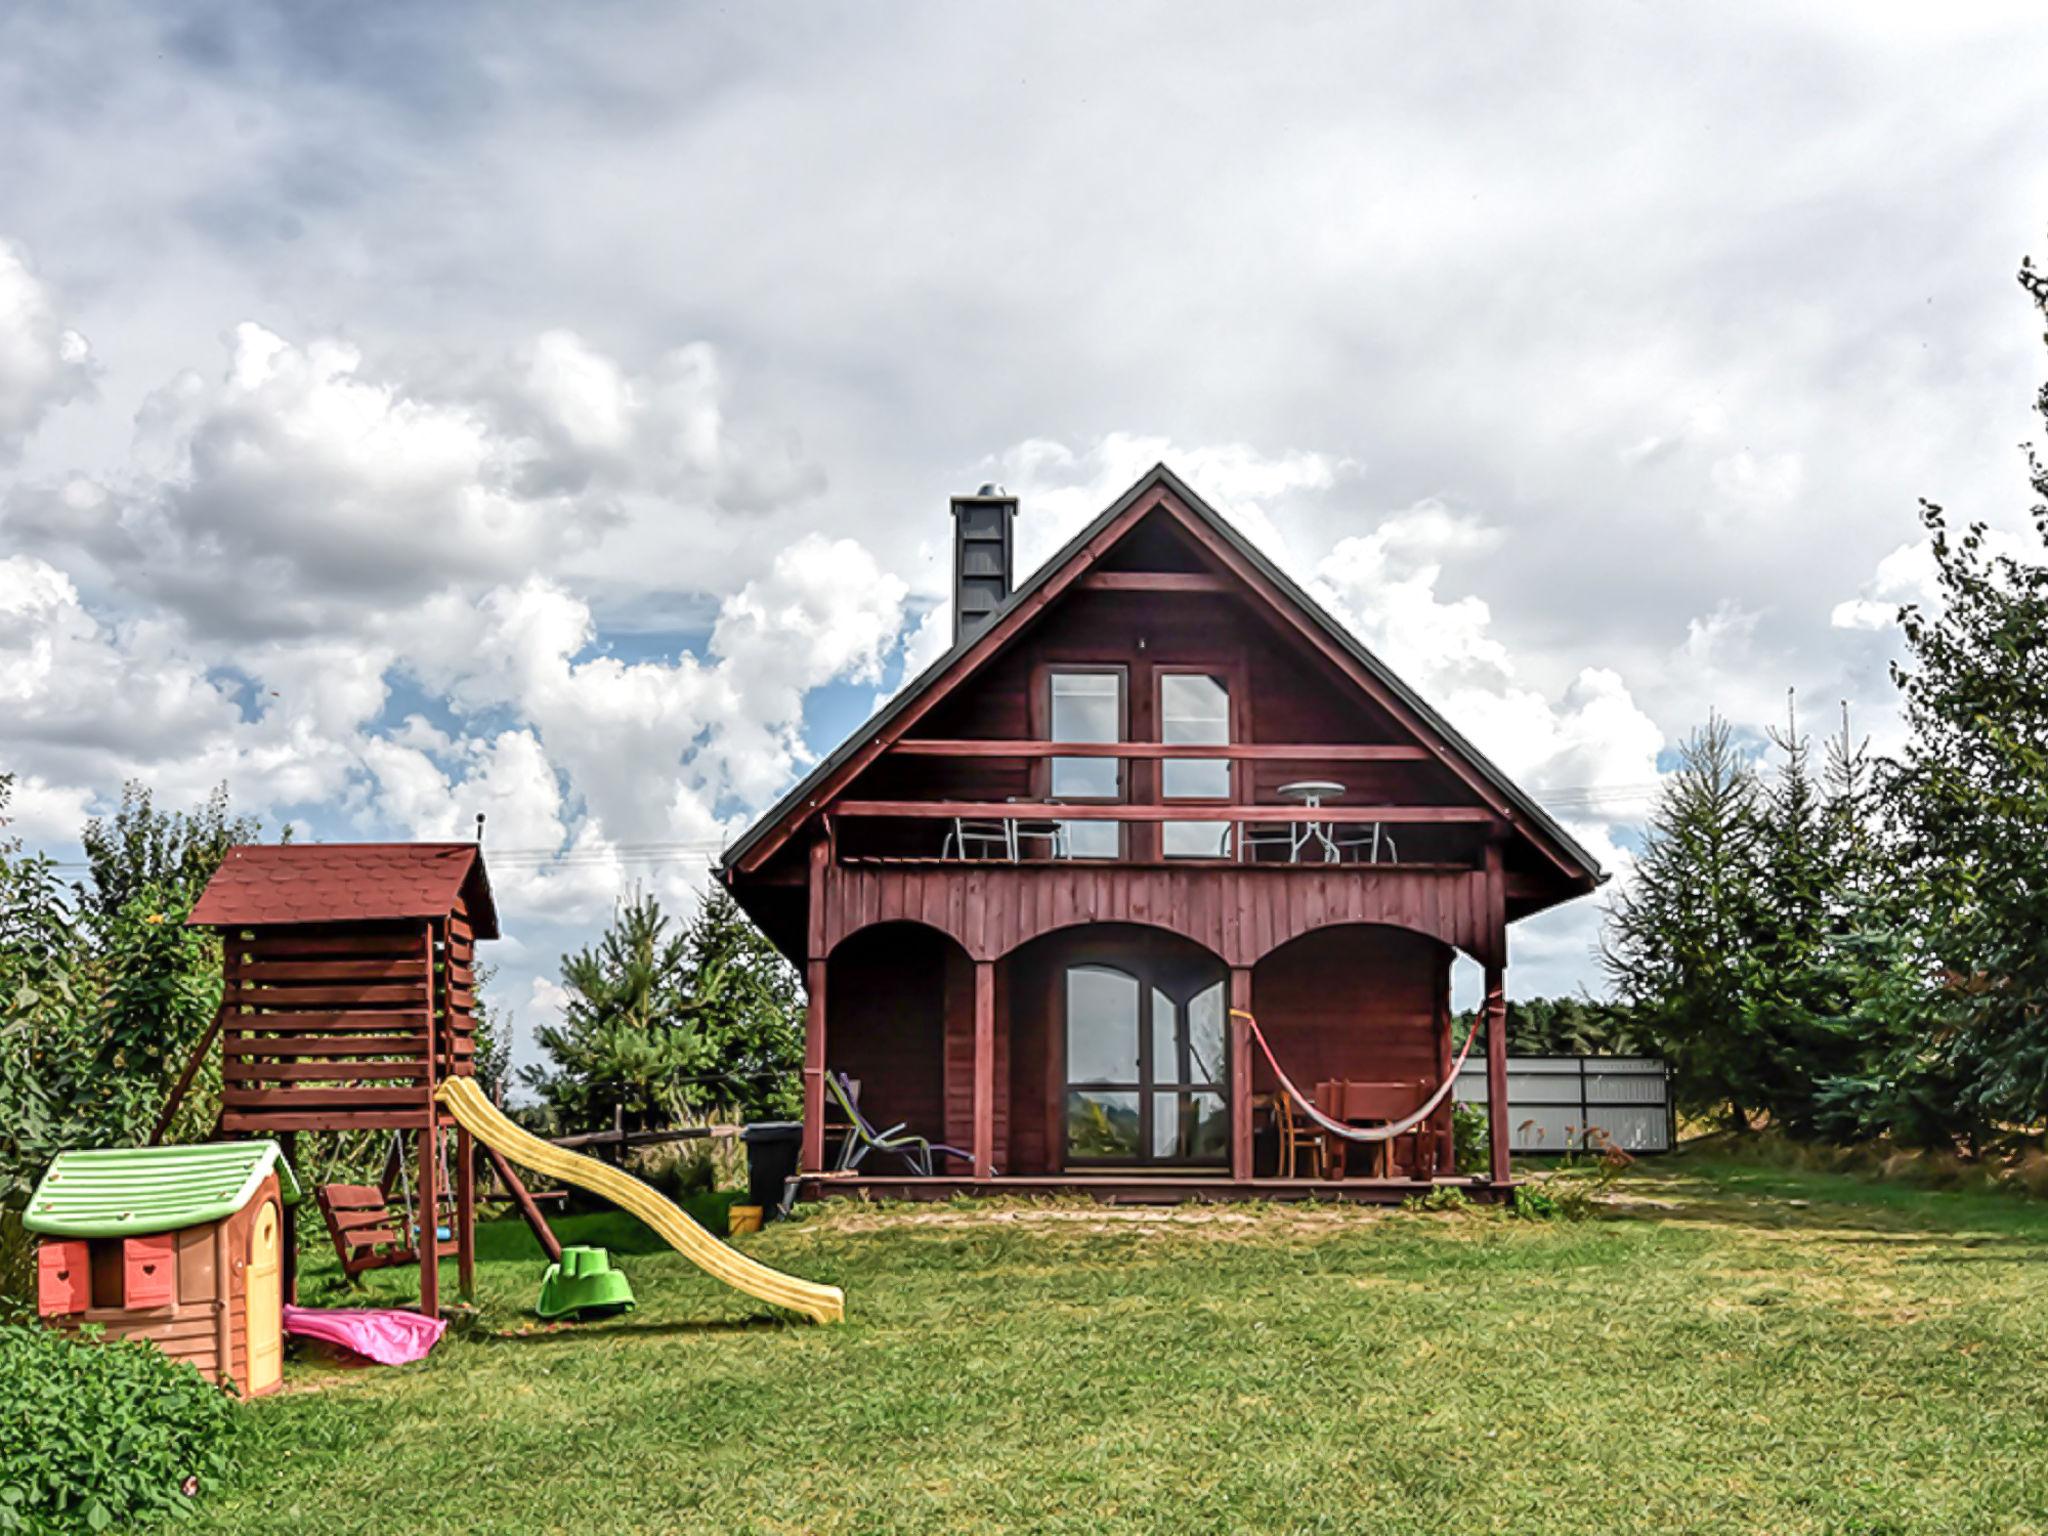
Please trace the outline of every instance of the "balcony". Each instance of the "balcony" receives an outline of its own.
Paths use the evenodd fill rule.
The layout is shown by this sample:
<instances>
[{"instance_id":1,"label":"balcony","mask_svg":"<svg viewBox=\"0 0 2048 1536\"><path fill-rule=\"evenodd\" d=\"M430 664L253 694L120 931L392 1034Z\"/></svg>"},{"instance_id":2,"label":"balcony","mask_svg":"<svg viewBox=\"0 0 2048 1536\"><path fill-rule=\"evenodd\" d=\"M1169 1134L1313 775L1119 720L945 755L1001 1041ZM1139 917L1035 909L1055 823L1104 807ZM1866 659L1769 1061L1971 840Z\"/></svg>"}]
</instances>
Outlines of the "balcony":
<instances>
[{"instance_id":1,"label":"balcony","mask_svg":"<svg viewBox=\"0 0 2048 1536\"><path fill-rule=\"evenodd\" d=\"M1069 865L1110 863L1194 867L1328 868L1333 865L1471 870L1481 862L1486 841L1504 822L1500 811L1475 803L1428 748L1403 743L1247 744L1073 743L1024 740L904 739L891 747L889 770L864 798L842 800L830 807L836 856L844 863ZM1093 758L1119 760L1122 799L1056 799L1031 791L1047 782L1045 762ZM1181 760L1229 764L1229 794L1221 799L1165 798L1163 764Z\"/></svg>"}]
</instances>

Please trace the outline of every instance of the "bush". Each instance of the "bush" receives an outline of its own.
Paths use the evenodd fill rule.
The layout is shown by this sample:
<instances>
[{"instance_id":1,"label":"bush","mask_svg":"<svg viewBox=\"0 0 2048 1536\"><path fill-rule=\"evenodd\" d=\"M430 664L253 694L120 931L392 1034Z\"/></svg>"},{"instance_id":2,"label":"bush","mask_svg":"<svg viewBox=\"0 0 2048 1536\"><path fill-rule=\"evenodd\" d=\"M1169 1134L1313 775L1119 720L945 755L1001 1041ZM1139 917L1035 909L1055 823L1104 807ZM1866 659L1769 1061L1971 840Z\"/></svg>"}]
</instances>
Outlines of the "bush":
<instances>
[{"instance_id":1,"label":"bush","mask_svg":"<svg viewBox=\"0 0 2048 1536\"><path fill-rule=\"evenodd\" d=\"M174 1362L152 1346L134 1341L84 1342L38 1325L0 1325L0 1533L43 1533L128 1530L176 1510L226 1475L240 1418L234 1401L187 1364Z\"/></svg>"},{"instance_id":2,"label":"bush","mask_svg":"<svg viewBox=\"0 0 2048 1536\"><path fill-rule=\"evenodd\" d=\"M1488 1173L1490 1166L1490 1146L1487 1112L1478 1105L1460 1102L1453 1106L1453 1165L1456 1174L1473 1175Z\"/></svg>"},{"instance_id":3,"label":"bush","mask_svg":"<svg viewBox=\"0 0 2048 1536\"><path fill-rule=\"evenodd\" d=\"M1462 1212L1476 1208L1460 1187L1452 1185L1441 1185L1433 1188L1427 1193L1405 1196L1401 1203L1401 1210L1412 1212Z\"/></svg>"}]
</instances>

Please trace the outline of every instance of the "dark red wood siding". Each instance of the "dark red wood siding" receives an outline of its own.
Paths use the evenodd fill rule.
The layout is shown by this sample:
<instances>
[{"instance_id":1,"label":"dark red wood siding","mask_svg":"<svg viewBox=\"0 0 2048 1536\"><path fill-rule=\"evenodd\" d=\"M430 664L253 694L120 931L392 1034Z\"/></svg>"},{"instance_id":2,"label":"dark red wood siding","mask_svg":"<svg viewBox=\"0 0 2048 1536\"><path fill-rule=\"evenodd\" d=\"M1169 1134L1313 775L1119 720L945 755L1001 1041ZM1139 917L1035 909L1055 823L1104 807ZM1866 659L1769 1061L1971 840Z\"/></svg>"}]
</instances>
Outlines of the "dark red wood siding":
<instances>
[{"instance_id":1,"label":"dark red wood siding","mask_svg":"<svg viewBox=\"0 0 2048 1536\"><path fill-rule=\"evenodd\" d=\"M826 1046L827 1072L845 1074L857 1082L862 1113L880 1130L901 1122L913 1132L938 1141L947 1122L945 1085L949 965L967 966L964 958L942 934L915 925L891 924L864 931L840 947L829 962L827 986L831 1014Z\"/></svg>"}]
</instances>

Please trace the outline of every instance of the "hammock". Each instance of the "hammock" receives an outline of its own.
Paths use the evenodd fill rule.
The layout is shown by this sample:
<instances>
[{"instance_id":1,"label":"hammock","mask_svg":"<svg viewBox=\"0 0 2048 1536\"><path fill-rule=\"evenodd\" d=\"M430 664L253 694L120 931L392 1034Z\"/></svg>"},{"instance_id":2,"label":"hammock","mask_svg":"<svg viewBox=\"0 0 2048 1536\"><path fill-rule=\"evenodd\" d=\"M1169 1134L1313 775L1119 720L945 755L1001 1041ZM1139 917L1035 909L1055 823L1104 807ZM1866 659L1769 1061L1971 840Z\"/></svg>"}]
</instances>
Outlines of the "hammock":
<instances>
[{"instance_id":1,"label":"hammock","mask_svg":"<svg viewBox=\"0 0 2048 1536\"><path fill-rule=\"evenodd\" d=\"M1418 1126L1436 1110L1451 1090L1476 1037L1479 1009L1475 1011L1463 1045L1439 1087L1420 1108L1404 1119L1384 1126L1362 1127L1349 1126L1322 1113L1309 1096L1301 1092L1283 1070L1263 1034L1254 1015L1245 1010L1231 1009L1231 1014L1245 1019L1252 1036L1258 1043L1282 1088L1312 1121L1329 1134L1354 1142L1392 1141Z\"/></svg>"}]
</instances>

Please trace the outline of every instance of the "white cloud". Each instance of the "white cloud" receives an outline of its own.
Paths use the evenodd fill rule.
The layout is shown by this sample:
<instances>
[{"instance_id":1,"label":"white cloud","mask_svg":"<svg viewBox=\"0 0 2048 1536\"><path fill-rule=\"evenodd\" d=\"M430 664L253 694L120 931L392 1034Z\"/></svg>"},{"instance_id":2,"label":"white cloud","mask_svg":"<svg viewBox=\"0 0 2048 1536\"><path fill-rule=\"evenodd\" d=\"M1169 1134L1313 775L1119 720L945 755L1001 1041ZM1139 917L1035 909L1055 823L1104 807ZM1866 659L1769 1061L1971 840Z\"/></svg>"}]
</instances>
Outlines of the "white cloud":
<instances>
[{"instance_id":1,"label":"white cloud","mask_svg":"<svg viewBox=\"0 0 2048 1536\"><path fill-rule=\"evenodd\" d=\"M1499 528L1429 501L1382 518L1373 533L1344 539L1316 566L1309 588L1374 651L1511 776L1536 791L1565 788L1578 795L1630 786L1628 798L1612 802L1608 820L1622 820L1639 805L1641 787L1653 782L1663 733L1636 704L1622 678L1610 668L1584 667L1555 699L1524 681L1508 647L1491 632L1492 616L1487 603L1472 593L1448 600L1438 594L1446 558L1495 551L1505 536Z\"/></svg>"},{"instance_id":2,"label":"white cloud","mask_svg":"<svg viewBox=\"0 0 2048 1536\"><path fill-rule=\"evenodd\" d=\"M58 320L50 293L31 268L25 249L0 237L0 467L8 463L50 410L91 393L97 371L86 337Z\"/></svg>"}]
</instances>

